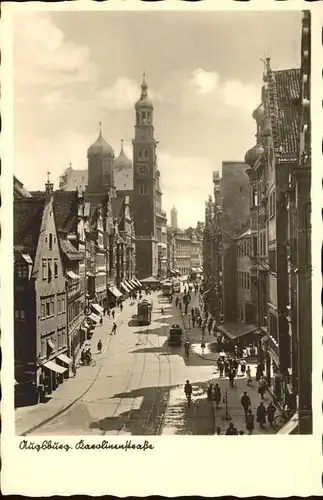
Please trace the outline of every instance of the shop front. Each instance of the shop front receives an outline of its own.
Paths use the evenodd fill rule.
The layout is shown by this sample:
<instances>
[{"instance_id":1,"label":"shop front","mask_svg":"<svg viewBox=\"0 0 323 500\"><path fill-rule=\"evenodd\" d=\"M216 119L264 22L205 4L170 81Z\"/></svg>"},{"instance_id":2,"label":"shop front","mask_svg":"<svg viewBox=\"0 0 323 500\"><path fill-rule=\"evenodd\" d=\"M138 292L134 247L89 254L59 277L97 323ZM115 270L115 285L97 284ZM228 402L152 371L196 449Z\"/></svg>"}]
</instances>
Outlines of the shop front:
<instances>
[{"instance_id":1,"label":"shop front","mask_svg":"<svg viewBox=\"0 0 323 500\"><path fill-rule=\"evenodd\" d=\"M109 307L115 307L117 303L117 301L121 299L123 295L121 291L115 286L114 285L110 285L107 289L108 299L108 303Z\"/></svg>"}]
</instances>

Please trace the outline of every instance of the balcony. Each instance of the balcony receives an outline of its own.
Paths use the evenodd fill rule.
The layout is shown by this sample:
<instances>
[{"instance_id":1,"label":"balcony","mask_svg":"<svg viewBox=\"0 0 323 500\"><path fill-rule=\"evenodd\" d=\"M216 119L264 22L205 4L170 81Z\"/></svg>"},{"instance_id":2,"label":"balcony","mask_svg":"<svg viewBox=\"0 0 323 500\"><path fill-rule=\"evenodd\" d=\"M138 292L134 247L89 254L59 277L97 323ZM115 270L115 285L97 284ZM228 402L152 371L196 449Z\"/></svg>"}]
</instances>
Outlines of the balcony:
<instances>
[{"instance_id":1,"label":"balcony","mask_svg":"<svg viewBox=\"0 0 323 500\"><path fill-rule=\"evenodd\" d=\"M167 216L165 211L161 210L157 210L159 211L156 211L156 217L158 217L160 219L167 220Z\"/></svg>"}]
</instances>

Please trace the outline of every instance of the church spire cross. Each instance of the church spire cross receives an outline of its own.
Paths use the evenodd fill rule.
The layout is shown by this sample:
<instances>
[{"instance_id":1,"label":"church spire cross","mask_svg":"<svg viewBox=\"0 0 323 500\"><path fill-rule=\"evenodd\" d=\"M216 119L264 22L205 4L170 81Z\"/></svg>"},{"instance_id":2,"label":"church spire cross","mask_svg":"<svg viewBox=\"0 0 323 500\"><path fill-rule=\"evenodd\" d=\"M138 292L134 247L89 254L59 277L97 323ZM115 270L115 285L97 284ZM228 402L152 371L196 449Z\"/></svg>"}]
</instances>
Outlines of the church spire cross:
<instances>
[{"instance_id":1,"label":"church spire cross","mask_svg":"<svg viewBox=\"0 0 323 500\"><path fill-rule=\"evenodd\" d=\"M143 97L147 97L147 91L148 87L146 81L146 74L144 71L143 76L143 78L141 86L141 95L142 99Z\"/></svg>"},{"instance_id":2,"label":"church spire cross","mask_svg":"<svg viewBox=\"0 0 323 500\"><path fill-rule=\"evenodd\" d=\"M51 172L49 171L47 171L47 183L50 183L50 178Z\"/></svg>"},{"instance_id":3,"label":"church spire cross","mask_svg":"<svg viewBox=\"0 0 323 500\"><path fill-rule=\"evenodd\" d=\"M122 138L121 141L121 154L124 150L123 146L124 144L124 142Z\"/></svg>"}]
</instances>

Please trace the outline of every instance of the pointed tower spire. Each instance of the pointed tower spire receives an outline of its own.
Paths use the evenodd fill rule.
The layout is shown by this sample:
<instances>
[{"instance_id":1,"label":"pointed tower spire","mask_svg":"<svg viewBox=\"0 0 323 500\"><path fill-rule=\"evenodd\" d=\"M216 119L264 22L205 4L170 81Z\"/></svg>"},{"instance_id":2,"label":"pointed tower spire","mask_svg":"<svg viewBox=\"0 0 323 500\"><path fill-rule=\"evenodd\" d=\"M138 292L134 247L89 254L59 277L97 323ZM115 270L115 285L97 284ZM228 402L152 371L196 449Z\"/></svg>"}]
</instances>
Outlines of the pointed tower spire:
<instances>
[{"instance_id":1,"label":"pointed tower spire","mask_svg":"<svg viewBox=\"0 0 323 500\"><path fill-rule=\"evenodd\" d=\"M99 125L99 139L102 139L102 123L100 120Z\"/></svg>"},{"instance_id":2,"label":"pointed tower spire","mask_svg":"<svg viewBox=\"0 0 323 500\"><path fill-rule=\"evenodd\" d=\"M146 77L145 71L143 74L143 78L141 86L141 98L143 98L147 97L148 93L147 92L148 87L146 81L145 77Z\"/></svg>"}]
</instances>

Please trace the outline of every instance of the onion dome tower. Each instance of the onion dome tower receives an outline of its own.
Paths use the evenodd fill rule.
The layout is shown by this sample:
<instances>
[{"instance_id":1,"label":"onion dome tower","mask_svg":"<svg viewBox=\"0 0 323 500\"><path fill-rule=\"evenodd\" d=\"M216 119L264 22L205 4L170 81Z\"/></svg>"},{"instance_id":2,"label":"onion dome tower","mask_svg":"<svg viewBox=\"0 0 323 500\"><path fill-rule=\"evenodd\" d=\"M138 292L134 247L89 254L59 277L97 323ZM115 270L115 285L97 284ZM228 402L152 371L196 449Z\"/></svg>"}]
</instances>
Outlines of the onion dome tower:
<instances>
[{"instance_id":1,"label":"onion dome tower","mask_svg":"<svg viewBox=\"0 0 323 500\"><path fill-rule=\"evenodd\" d=\"M115 159L114 166L114 177L115 185L117 190L133 190L133 167L132 162L126 155L124 151L123 142L123 138L121 141L121 150L119 156Z\"/></svg>"},{"instance_id":2,"label":"onion dome tower","mask_svg":"<svg viewBox=\"0 0 323 500\"><path fill-rule=\"evenodd\" d=\"M100 122L99 135L95 143L90 146L87 152L88 162L88 193L98 193L105 192L110 189L114 189L114 171L113 173L115 157L113 148L103 137L102 131Z\"/></svg>"}]
</instances>

